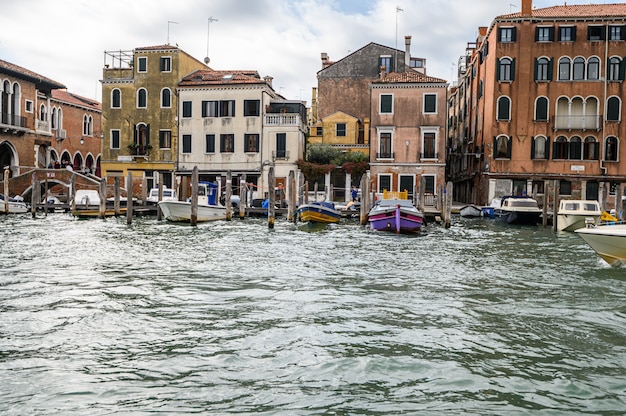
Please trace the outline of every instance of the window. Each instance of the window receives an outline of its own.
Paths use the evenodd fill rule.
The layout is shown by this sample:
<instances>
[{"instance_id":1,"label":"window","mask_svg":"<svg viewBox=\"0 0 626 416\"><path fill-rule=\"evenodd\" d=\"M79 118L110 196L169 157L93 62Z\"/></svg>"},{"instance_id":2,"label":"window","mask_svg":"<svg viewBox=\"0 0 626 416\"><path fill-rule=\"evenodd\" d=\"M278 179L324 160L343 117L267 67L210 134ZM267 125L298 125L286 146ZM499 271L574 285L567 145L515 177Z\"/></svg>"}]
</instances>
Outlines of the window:
<instances>
[{"instance_id":1,"label":"window","mask_svg":"<svg viewBox=\"0 0 626 416\"><path fill-rule=\"evenodd\" d=\"M182 153L187 154L188 154L192 152L192 136L185 133L182 137Z\"/></svg>"},{"instance_id":2,"label":"window","mask_svg":"<svg viewBox=\"0 0 626 416\"><path fill-rule=\"evenodd\" d=\"M572 160L582 160L582 140L579 136L575 136L570 139L569 146L569 159Z\"/></svg>"},{"instance_id":3,"label":"window","mask_svg":"<svg viewBox=\"0 0 626 416\"><path fill-rule=\"evenodd\" d=\"M280 158L284 159L287 158L286 143L286 133L277 133L276 138L276 158Z\"/></svg>"},{"instance_id":4,"label":"window","mask_svg":"<svg viewBox=\"0 0 626 416\"><path fill-rule=\"evenodd\" d=\"M435 194L435 176L431 175L422 175L425 179L425 193L428 194Z\"/></svg>"},{"instance_id":5,"label":"window","mask_svg":"<svg viewBox=\"0 0 626 416\"><path fill-rule=\"evenodd\" d=\"M566 180L560 180L559 185L559 194L562 195L571 195L571 182Z\"/></svg>"},{"instance_id":6,"label":"window","mask_svg":"<svg viewBox=\"0 0 626 416\"><path fill-rule=\"evenodd\" d=\"M112 90L111 95L111 108L121 108L121 91L116 88Z\"/></svg>"},{"instance_id":7,"label":"window","mask_svg":"<svg viewBox=\"0 0 626 416\"><path fill-rule=\"evenodd\" d=\"M93 132L93 120L92 116L88 115L84 115L83 118L83 129L82 134L88 136L92 136Z\"/></svg>"},{"instance_id":8,"label":"window","mask_svg":"<svg viewBox=\"0 0 626 416\"><path fill-rule=\"evenodd\" d=\"M514 60L505 57L498 60L497 63L497 81L514 81Z\"/></svg>"},{"instance_id":9,"label":"window","mask_svg":"<svg viewBox=\"0 0 626 416\"><path fill-rule=\"evenodd\" d=\"M160 149L170 149L171 147L171 139L172 135L170 130L160 130L159 133L159 145Z\"/></svg>"},{"instance_id":10,"label":"window","mask_svg":"<svg viewBox=\"0 0 626 416\"><path fill-rule=\"evenodd\" d=\"M497 120L502 121L510 121L510 108L511 102L509 97L503 96L498 98L497 105Z\"/></svg>"},{"instance_id":11,"label":"window","mask_svg":"<svg viewBox=\"0 0 626 416\"><path fill-rule=\"evenodd\" d=\"M346 123L337 123L336 126L336 136L339 137L345 137L346 135Z\"/></svg>"},{"instance_id":12,"label":"window","mask_svg":"<svg viewBox=\"0 0 626 416\"><path fill-rule=\"evenodd\" d=\"M137 108L146 108L147 106L147 90L143 88L140 88L137 92Z\"/></svg>"},{"instance_id":13,"label":"window","mask_svg":"<svg viewBox=\"0 0 626 416\"><path fill-rule=\"evenodd\" d=\"M537 27L536 30L535 36L535 40L538 42L553 42L554 40L554 27Z\"/></svg>"},{"instance_id":14,"label":"window","mask_svg":"<svg viewBox=\"0 0 626 416\"><path fill-rule=\"evenodd\" d=\"M381 132L379 136L379 149L378 158L389 159L393 158L392 147L392 132Z\"/></svg>"},{"instance_id":15,"label":"window","mask_svg":"<svg viewBox=\"0 0 626 416\"><path fill-rule=\"evenodd\" d=\"M560 26L559 29L559 39L557 39L561 42L572 42L576 40L576 27L568 26Z\"/></svg>"},{"instance_id":16,"label":"window","mask_svg":"<svg viewBox=\"0 0 626 416\"><path fill-rule=\"evenodd\" d=\"M585 59L581 57L578 57L574 59L573 64L573 79L576 80L584 80L585 78Z\"/></svg>"},{"instance_id":17,"label":"window","mask_svg":"<svg viewBox=\"0 0 626 416\"><path fill-rule=\"evenodd\" d=\"M383 174L378 176L378 192L382 194L385 190L390 191L391 191L391 183L392 185L391 179L391 175Z\"/></svg>"},{"instance_id":18,"label":"window","mask_svg":"<svg viewBox=\"0 0 626 416\"><path fill-rule=\"evenodd\" d=\"M140 57L137 59L138 63L138 72L147 72L147 57Z\"/></svg>"},{"instance_id":19,"label":"window","mask_svg":"<svg viewBox=\"0 0 626 416\"><path fill-rule=\"evenodd\" d=\"M215 134L207 134L205 137L205 153L215 153Z\"/></svg>"},{"instance_id":20,"label":"window","mask_svg":"<svg viewBox=\"0 0 626 416\"><path fill-rule=\"evenodd\" d=\"M202 101L202 116L203 118L210 117L218 117L219 113L219 102L217 101Z\"/></svg>"},{"instance_id":21,"label":"window","mask_svg":"<svg viewBox=\"0 0 626 416\"><path fill-rule=\"evenodd\" d=\"M47 119L47 113L45 105L42 104L40 107L40 111L39 118L40 121L46 121Z\"/></svg>"},{"instance_id":22,"label":"window","mask_svg":"<svg viewBox=\"0 0 626 416\"><path fill-rule=\"evenodd\" d=\"M171 57L160 57L160 71L163 72L171 72Z\"/></svg>"},{"instance_id":23,"label":"window","mask_svg":"<svg viewBox=\"0 0 626 416\"><path fill-rule=\"evenodd\" d=\"M111 130L110 133L110 148L113 149L119 149L120 147L120 130Z\"/></svg>"},{"instance_id":24,"label":"window","mask_svg":"<svg viewBox=\"0 0 626 416\"><path fill-rule=\"evenodd\" d=\"M570 58L566 57L562 57L559 61L559 75L558 79L561 80L570 80L571 78L571 62Z\"/></svg>"},{"instance_id":25,"label":"window","mask_svg":"<svg viewBox=\"0 0 626 416\"><path fill-rule=\"evenodd\" d=\"M588 59L587 66L587 79L590 80L599 80L600 74L599 75L600 67L600 62L599 58L595 57L592 57Z\"/></svg>"},{"instance_id":26,"label":"window","mask_svg":"<svg viewBox=\"0 0 626 416\"><path fill-rule=\"evenodd\" d=\"M548 121L548 99L545 97L538 97L535 103L535 121Z\"/></svg>"},{"instance_id":27,"label":"window","mask_svg":"<svg viewBox=\"0 0 626 416\"><path fill-rule=\"evenodd\" d=\"M33 101L29 100L25 100L25 111L29 113L32 113L34 108Z\"/></svg>"},{"instance_id":28,"label":"window","mask_svg":"<svg viewBox=\"0 0 626 416\"><path fill-rule=\"evenodd\" d=\"M251 153L258 153L259 151L259 134L245 134L244 137L244 152Z\"/></svg>"},{"instance_id":29,"label":"window","mask_svg":"<svg viewBox=\"0 0 626 416\"><path fill-rule=\"evenodd\" d=\"M621 105L620 100L617 96L613 96L608 98L607 103L607 108L606 121L620 121Z\"/></svg>"},{"instance_id":30,"label":"window","mask_svg":"<svg viewBox=\"0 0 626 416\"><path fill-rule=\"evenodd\" d=\"M57 109L55 108L52 109L51 122L51 128L54 130L58 129L57 128Z\"/></svg>"},{"instance_id":31,"label":"window","mask_svg":"<svg viewBox=\"0 0 626 416\"><path fill-rule=\"evenodd\" d=\"M190 101L183 101L182 106L182 117L185 118L191 118L192 116L192 102Z\"/></svg>"},{"instance_id":32,"label":"window","mask_svg":"<svg viewBox=\"0 0 626 416\"><path fill-rule=\"evenodd\" d=\"M624 80L624 65L622 59L618 57L613 57L609 59L608 73L608 77L609 81L617 81Z\"/></svg>"},{"instance_id":33,"label":"window","mask_svg":"<svg viewBox=\"0 0 626 416\"><path fill-rule=\"evenodd\" d=\"M244 100L244 116L259 116L260 114L260 100Z\"/></svg>"},{"instance_id":34,"label":"window","mask_svg":"<svg viewBox=\"0 0 626 416\"><path fill-rule=\"evenodd\" d=\"M558 136L553 145L553 160L564 160L568 158L568 143L567 138L563 136Z\"/></svg>"},{"instance_id":35,"label":"window","mask_svg":"<svg viewBox=\"0 0 626 416\"><path fill-rule=\"evenodd\" d=\"M503 28L499 28L499 34L498 38L499 42L504 43L508 43L517 41L516 40L516 31L515 27L501 27Z\"/></svg>"},{"instance_id":36,"label":"window","mask_svg":"<svg viewBox=\"0 0 626 416\"><path fill-rule=\"evenodd\" d=\"M388 74L393 71L393 64L392 57L389 55L383 55L379 57L379 69L384 66L384 71Z\"/></svg>"},{"instance_id":37,"label":"window","mask_svg":"<svg viewBox=\"0 0 626 416\"><path fill-rule=\"evenodd\" d=\"M220 137L220 152L223 153L233 153L234 151L234 134L221 134Z\"/></svg>"},{"instance_id":38,"label":"window","mask_svg":"<svg viewBox=\"0 0 626 416\"><path fill-rule=\"evenodd\" d=\"M583 160L599 160L599 144L595 137L589 136L585 138L583 145Z\"/></svg>"},{"instance_id":39,"label":"window","mask_svg":"<svg viewBox=\"0 0 626 416\"><path fill-rule=\"evenodd\" d=\"M437 159L436 144L436 134L433 132L425 132L422 139L423 143L423 149L422 158L427 159Z\"/></svg>"},{"instance_id":40,"label":"window","mask_svg":"<svg viewBox=\"0 0 626 416\"><path fill-rule=\"evenodd\" d=\"M500 136L495 139L495 158L511 158L511 139L507 136Z\"/></svg>"},{"instance_id":41,"label":"window","mask_svg":"<svg viewBox=\"0 0 626 416\"><path fill-rule=\"evenodd\" d=\"M235 115L235 101L233 100L223 100L219 102L220 108L220 117L234 117Z\"/></svg>"},{"instance_id":42,"label":"window","mask_svg":"<svg viewBox=\"0 0 626 416\"><path fill-rule=\"evenodd\" d=\"M621 41L626 40L626 27L624 26L609 26L609 40L614 41Z\"/></svg>"},{"instance_id":43,"label":"window","mask_svg":"<svg viewBox=\"0 0 626 416\"><path fill-rule=\"evenodd\" d=\"M603 26L588 26L588 33L587 40L592 41L600 41L605 40L605 27Z\"/></svg>"},{"instance_id":44,"label":"window","mask_svg":"<svg viewBox=\"0 0 626 416\"><path fill-rule=\"evenodd\" d=\"M389 114L393 113L393 95L389 94L383 94L381 95L380 96L380 114Z\"/></svg>"},{"instance_id":45,"label":"window","mask_svg":"<svg viewBox=\"0 0 626 416\"><path fill-rule=\"evenodd\" d=\"M538 136L533 138L531 145L531 159L545 160L549 159L549 139L544 136Z\"/></svg>"},{"instance_id":46,"label":"window","mask_svg":"<svg viewBox=\"0 0 626 416\"><path fill-rule=\"evenodd\" d=\"M164 88L161 93L161 107L164 108L170 108L171 106L171 90L168 88Z\"/></svg>"},{"instance_id":47,"label":"window","mask_svg":"<svg viewBox=\"0 0 626 416\"><path fill-rule=\"evenodd\" d=\"M553 60L545 57L535 59L535 81L548 81L552 80L552 74Z\"/></svg>"},{"instance_id":48,"label":"window","mask_svg":"<svg viewBox=\"0 0 626 416\"><path fill-rule=\"evenodd\" d=\"M435 94L424 94L424 111L423 109L424 114L436 114L437 112L437 95Z\"/></svg>"},{"instance_id":49,"label":"window","mask_svg":"<svg viewBox=\"0 0 626 416\"><path fill-rule=\"evenodd\" d=\"M616 137L611 136L606 139L605 148L605 161L618 161L618 151L619 143Z\"/></svg>"}]
</instances>

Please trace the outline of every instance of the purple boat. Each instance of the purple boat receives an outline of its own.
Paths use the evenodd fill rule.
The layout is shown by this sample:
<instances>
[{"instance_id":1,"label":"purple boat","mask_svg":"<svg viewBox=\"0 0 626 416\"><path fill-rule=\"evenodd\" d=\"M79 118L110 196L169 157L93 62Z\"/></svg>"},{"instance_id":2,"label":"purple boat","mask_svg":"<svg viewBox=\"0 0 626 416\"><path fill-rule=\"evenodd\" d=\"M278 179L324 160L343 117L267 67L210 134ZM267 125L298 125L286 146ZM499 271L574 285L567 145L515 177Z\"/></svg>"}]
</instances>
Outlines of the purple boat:
<instances>
[{"instance_id":1,"label":"purple boat","mask_svg":"<svg viewBox=\"0 0 626 416\"><path fill-rule=\"evenodd\" d=\"M369 211L368 218L372 230L383 231L406 234L419 233L424 222L424 215L412 204L410 200L396 199L382 199Z\"/></svg>"}]
</instances>

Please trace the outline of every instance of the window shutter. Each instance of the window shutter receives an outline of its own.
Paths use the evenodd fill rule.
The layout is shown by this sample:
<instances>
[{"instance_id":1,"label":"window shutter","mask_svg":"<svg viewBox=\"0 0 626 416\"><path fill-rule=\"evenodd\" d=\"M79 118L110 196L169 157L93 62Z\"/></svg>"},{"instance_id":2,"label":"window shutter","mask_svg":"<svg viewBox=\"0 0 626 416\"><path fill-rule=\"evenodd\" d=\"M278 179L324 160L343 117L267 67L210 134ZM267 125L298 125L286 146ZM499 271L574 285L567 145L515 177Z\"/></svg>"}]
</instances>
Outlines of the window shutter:
<instances>
[{"instance_id":1,"label":"window shutter","mask_svg":"<svg viewBox=\"0 0 626 416\"><path fill-rule=\"evenodd\" d=\"M599 155L600 143L596 141L596 142L593 143L594 155L595 156L594 160L598 160L599 159Z\"/></svg>"},{"instance_id":2,"label":"window shutter","mask_svg":"<svg viewBox=\"0 0 626 416\"><path fill-rule=\"evenodd\" d=\"M625 57L621 60L620 64L619 73L619 80L623 81L625 79L626 65L626 57Z\"/></svg>"},{"instance_id":3,"label":"window shutter","mask_svg":"<svg viewBox=\"0 0 626 416\"><path fill-rule=\"evenodd\" d=\"M553 155L556 155L557 154L557 150L556 148L557 144L556 140L553 144Z\"/></svg>"},{"instance_id":4,"label":"window shutter","mask_svg":"<svg viewBox=\"0 0 626 416\"><path fill-rule=\"evenodd\" d=\"M534 135L531 139L531 153L530 157L532 159L530 160L535 159L535 139Z\"/></svg>"},{"instance_id":5,"label":"window shutter","mask_svg":"<svg viewBox=\"0 0 626 416\"><path fill-rule=\"evenodd\" d=\"M538 42L539 40L539 33L540 29L541 28L537 27L535 29L535 42Z\"/></svg>"},{"instance_id":6,"label":"window shutter","mask_svg":"<svg viewBox=\"0 0 626 416\"><path fill-rule=\"evenodd\" d=\"M513 27L512 30L511 36L511 40L512 42L516 42L516 27Z\"/></svg>"},{"instance_id":7,"label":"window shutter","mask_svg":"<svg viewBox=\"0 0 626 416\"><path fill-rule=\"evenodd\" d=\"M548 160L550 159L550 137L548 136L546 140L546 147L545 145L546 152L545 159Z\"/></svg>"},{"instance_id":8,"label":"window shutter","mask_svg":"<svg viewBox=\"0 0 626 416\"><path fill-rule=\"evenodd\" d=\"M150 124L147 124L146 129L146 140L145 145L151 144L150 143Z\"/></svg>"},{"instance_id":9,"label":"window shutter","mask_svg":"<svg viewBox=\"0 0 626 416\"><path fill-rule=\"evenodd\" d=\"M549 41L553 42L554 40L554 32L555 28L554 27L550 27L548 33L549 31Z\"/></svg>"},{"instance_id":10,"label":"window shutter","mask_svg":"<svg viewBox=\"0 0 626 416\"><path fill-rule=\"evenodd\" d=\"M620 40L626 40L626 26L621 26L620 33Z\"/></svg>"},{"instance_id":11,"label":"window shutter","mask_svg":"<svg viewBox=\"0 0 626 416\"><path fill-rule=\"evenodd\" d=\"M513 141L512 140L512 136L511 136L506 140L508 141L507 152L507 158L509 159L511 158L512 150L512 145Z\"/></svg>"},{"instance_id":12,"label":"window shutter","mask_svg":"<svg viewBox=\"0 0 626 416\"><path fill-rule=\"evenodd\" d=\"M493 159L495 159L497 155L497 142L498 144L497 138L495 135L493 139L492 155L491 155Z\"/></svg>"},{"instance_id":13,"label":"window shutter","mask_svg":"<svg viewBox=\"0 0 626 416\"><path fill-rule=\"evenodd\" d=\"M133 143L137 143L137 126L135 123L133 126Z\"/></svg>"},{"instance_id":14,"label":"window shutter","mask_svg":"<svg viewBox=\"0 0 626 416\"><path fill-rule=\"evenodd\" d=\"M571 30L571 39L572 41L576 41L576 31L577 27L575 26L573 26Z\"/></svg>"},{"instance_id":15,"label":"window shutter","mask_svg":"<svg viewBox=\"0 0 626 416\"><path fill-rule=\"evenodd\" d=\"M555 58L550 58L549 62L548 63L548 77L547 77L549 81L552 81L553 77L554 59Z\"/></svg>"},{"instance_id":16,"label":"window shutter","mask_svg":"<svg viewBox=\"0 0 626 416\"><path fill-rule=\"evenodd\" d=\"M511 60L511 75L510 80L513 81L515 80L515 68L516 60L515 58Z\"/></svg>"},{"instance_id":17,"label":"window shutter","mask_svg":"<svg viewBox=\"0 0 626 416\"><path fill-rule=\"evenodd\" d=\"M538 81L539 77L538 76L538 58L535 58L534 61L534 80L537 81Z\"/></svg>"},{"instance_id":18,"label":"window shutter","mask_svg":"<svg viewBox=\"0 0 626 416\"><path fill-rule=\"evenodd\" d=\"M500 78L500 60L499 57L496 61L496 80L498 81L502 80Z\"/></svg>"}]
</instances>

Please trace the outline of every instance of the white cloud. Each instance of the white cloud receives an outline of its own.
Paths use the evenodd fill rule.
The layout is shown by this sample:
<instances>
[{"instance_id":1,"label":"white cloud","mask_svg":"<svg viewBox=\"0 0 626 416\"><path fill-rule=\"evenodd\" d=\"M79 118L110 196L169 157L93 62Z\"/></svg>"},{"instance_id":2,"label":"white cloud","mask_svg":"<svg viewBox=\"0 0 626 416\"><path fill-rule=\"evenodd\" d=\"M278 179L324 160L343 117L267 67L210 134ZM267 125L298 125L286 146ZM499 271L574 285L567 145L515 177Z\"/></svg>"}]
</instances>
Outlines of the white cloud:
<instances>
[{"instance_id":1,"label":"white cloud","mask_svg":"<svg viewBox=\"0 0 626 416\"><path fill-rule=\"evenodd\" d=\"M105 2L86 0L65 0L54 2L47 0L0 0L0 28L0 58L24 67L66 85L71 92L100 100L100 84L105 50L131 50L137 47L165 44L169 40L202 62L206 54L208 17L219 19L211 24L209 41L210 66L216 69L255 69L263 76L274 76L274 88L290 99L305 99L310 103L310 89L316 85L316 74L321 68L320 52L327 52L332 60L338 60L371 42L404 49L404 35L412 35L411 55L426 58L428 74L448 80L467 43L475 40L478 26L489 26L495 16L518 11L521 0L210 0L132 0L109 0ZM545 0L534 0L535 7L546 7L558 4ZM604 1L570 0L568 4L606 3ZM404 11L395 12L398 6Z\"/></svg>"}]
</instances>

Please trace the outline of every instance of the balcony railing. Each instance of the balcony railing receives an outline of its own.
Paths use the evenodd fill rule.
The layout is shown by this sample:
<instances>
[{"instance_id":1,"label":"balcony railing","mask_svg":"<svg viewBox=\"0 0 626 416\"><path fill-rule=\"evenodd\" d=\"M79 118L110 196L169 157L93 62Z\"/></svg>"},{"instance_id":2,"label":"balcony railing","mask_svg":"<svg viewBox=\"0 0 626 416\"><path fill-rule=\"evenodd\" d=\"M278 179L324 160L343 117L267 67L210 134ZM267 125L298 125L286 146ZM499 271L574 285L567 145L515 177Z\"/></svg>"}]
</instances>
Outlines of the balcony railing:
<instances>
[{"instance_id":1,"label":"balcony railing","mask_svg":"<svg viewBox=\"0 0 626 416\"><path fill-rule=\"evenodd\" d=\"M25 128L26 126L26 117L7 113L6 112L2 112L0 118L1 116L1 120L2 124L19 127Z\"/></svg>"},{"instance_id":2,"label":"balcony railing","mask_svg":"<svg viewBox=\"0 0 626 416\"><path fill-rule=\"evenodd\" d=\"M36 130L48 132L50 131L50 124L48 121L40 120L36 120L36 125L35 123Z\"/></svg>"},{"instance_id":3,"label":"balcony railing","mask_svg":"<svg viewBox=\"0 0 626 416\"><path fill-rule=\"evenodd\" d=\"M385 152L383 153L377 153L376 156L377 159L394 159L394 153L392 152Z\"/></svg>"},{"instance_id":4,"label":"balcony railing","mask_svg":"<svg viewBox=\"0 0 626 416\"><path fill-rule=\"evenodd\" d=\"M279 150L275 151L272 151L272 159L276 160L277 159L289 159L289 151L285 150Z\"/></svg>"},{"instance_id":5,"label":"balcony railing","mask_svg":"<svg viewBox=\"0 0 626 416\"><path fill-rule=\"evenodd\" d=\"M438 153L426 152L420 154L420 159L431 159L438 160L439 158L439 157Z\"/></svg>"},{"instance_id":6,"label":"balcony railing","mask_svg":"<svg viewBox=\"0 0 626 416\"><path fill-rule=\"evenodd\" d=\"M554 118L554 126L555 130L588 130L599 129L601 124L601 116L595 115L575 115L577 116L567 115L563 116L556 115Z\"/></svg>"},{"instance_id":7,"label":"balcony railing","mask_svg":"<svg viewBox=\"0 0 626 416\"><path fill-rule=\"evenodd\" d=\"M58 140L62 140L66 138L66 130L62 129L58 129L57 131L56 129L56 137Z\"/></svg>"},{"instance_id":8,"label":"balcony railing","mask_svg":"<svg viewBox=\"0 0 626 416\"><path fill-rule=\"evenodd\" d=\"M297 114L265 114L265 126L300 126L300 116Z\"/></svg>"}]
</instances>

